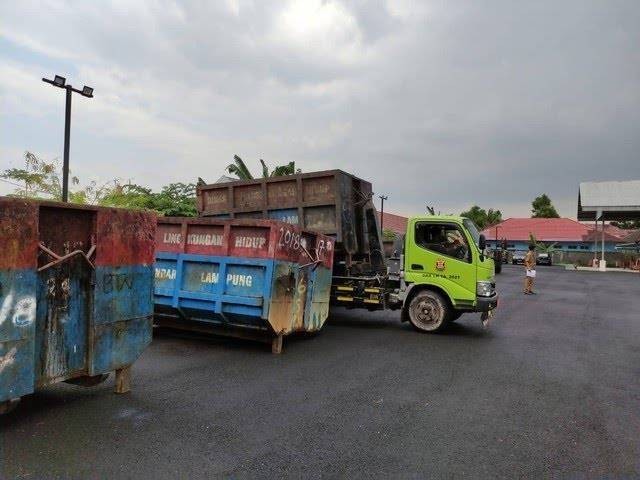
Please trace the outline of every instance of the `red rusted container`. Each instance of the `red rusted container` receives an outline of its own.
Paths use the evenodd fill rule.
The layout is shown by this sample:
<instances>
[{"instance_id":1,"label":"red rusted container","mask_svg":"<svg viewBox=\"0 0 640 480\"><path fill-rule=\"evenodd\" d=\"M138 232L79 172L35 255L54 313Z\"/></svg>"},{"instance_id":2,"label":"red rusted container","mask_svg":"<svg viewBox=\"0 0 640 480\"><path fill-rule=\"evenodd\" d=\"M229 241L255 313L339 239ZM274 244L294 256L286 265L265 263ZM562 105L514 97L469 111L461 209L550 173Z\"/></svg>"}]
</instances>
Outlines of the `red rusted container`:
<instances>
[{"instance_id":1,"label":"red rusted container","mask_svg":"<svg viewBox=\"0 0 640 480\"><path fill-rule=\"evenodd\" d=\"M335 239L334 274L339 275L359 275L369 273L374 274L386 271L377 215L372 199L373 193L370 183L340 170L332 170L286 176L204 185L197 188L198 208L201 216L236 219L243 218L273 219L287 222L308 230L328 235Z\"/></svg>"},{"instance_id":2,"label":"red rusted container","mask_svg":"<svg viewBox=\"0 0 640 480\"><path fill-rule=\"evenodd\" d=\"M328 315L334 243L333 239L283 222L256 220L218 220L210 218L159 218L156 238L155 291L155 317L157 325L273 341L273 351L280 353L283 336L296 332L308 332L320 330Z\"/></svg>"},{"instance_id":3,"label":"red rusted container","mask_svg":"<svg viewBox=\"0 0 640 480\"><path fill-rule=\"evenodd\" d=\"M116 370L118 391L128 391L129 367L151 341L153 304L152 299L152 276L156 219L152 213L0 197L0 410L6 410L22 396L46 385L62 381L90 385L105 379L107 373Z\"/></svg>"}]
</instances>

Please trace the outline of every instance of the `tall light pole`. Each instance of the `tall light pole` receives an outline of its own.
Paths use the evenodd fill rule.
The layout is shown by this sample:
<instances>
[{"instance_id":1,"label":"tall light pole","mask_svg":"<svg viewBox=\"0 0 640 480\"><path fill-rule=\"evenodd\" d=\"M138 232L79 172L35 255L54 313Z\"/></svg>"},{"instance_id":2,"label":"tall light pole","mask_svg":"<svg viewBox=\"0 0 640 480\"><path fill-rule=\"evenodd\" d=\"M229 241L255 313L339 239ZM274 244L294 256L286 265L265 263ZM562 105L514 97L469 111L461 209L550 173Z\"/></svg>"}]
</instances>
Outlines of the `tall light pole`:
<instances>
[{"instance_id":1,"label":"tall light pole","mask_svg":"<svg viewBox=\"0 0 640 480\"><path fill-rule=\"evenodd\" d=\"M74 89L71 84L66 84L66 78L56 74L53 80L42 78L43 81L52 85L66 90L65 124L64 148L63 171L62 198L62 202L68 202L69 161L70 138L71 104L72 92L78 93L88 98L93 98L93 88L86 86L84 86L82 90Z\"/></svg>"},{"instance_id":2,"label":"tall light pole","mask_svg":"<svg viewBox=\"0 0 640 480\"><path fill-rule=\"evenodd\" d=\"M384 216L383 218L384 210L384 201L388 199L388 196L380 195L379 194L379 198L381 199L381 205L380 224L381 232L384 236L383 230L383 226Z\"/></svg>"}]
</instances>

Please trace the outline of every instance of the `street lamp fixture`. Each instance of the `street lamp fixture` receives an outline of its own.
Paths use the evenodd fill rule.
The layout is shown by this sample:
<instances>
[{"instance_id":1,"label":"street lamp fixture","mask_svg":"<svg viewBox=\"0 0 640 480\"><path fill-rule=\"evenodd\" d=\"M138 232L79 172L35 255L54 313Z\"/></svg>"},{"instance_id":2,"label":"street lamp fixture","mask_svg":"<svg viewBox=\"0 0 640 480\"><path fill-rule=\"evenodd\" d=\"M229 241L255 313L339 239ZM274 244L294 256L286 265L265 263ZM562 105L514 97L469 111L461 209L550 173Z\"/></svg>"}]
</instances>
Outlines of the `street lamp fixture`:
<instances>
[{"instance_id":1,"label":"street lamp fixture","mask_svg":"<svg viewBox=\"0 0 640 480\"><path fill-rule=\"evenodd\" d=\"M54 86L65 89L66 93L65 116L64 158L63 163L63 174L62 197L62 202L68 202L69 161L70 135L71 109L71 100L73 92L78 93L87 98L93 98L93 87L84 86L82 90L74 89L71 84L66 84L66 78L56 74L53 80L42 78L43 82L48 83Z\"/></svg>"}]
</instances>

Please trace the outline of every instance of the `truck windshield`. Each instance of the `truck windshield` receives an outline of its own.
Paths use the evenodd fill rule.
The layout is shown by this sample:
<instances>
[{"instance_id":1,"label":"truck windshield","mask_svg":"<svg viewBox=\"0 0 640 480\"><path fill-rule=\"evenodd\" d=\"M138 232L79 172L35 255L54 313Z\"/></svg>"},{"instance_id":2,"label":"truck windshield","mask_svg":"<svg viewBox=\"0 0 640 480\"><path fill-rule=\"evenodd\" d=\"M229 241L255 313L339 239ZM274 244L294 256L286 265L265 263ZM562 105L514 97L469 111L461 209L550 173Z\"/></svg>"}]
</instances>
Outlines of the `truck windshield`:
<instances>
[{"instance_id":1,"label":"truck windshield","mask_svg":"<svg viewBox=\"0 0 640 480\"><path fill-rule=\"evenodd\" d=\"M473 221L469 219L464 219L463 222L464 225L471 235L475 244L479 247L479 241L480 235L479 231L477 227Z\"/></svg>"}]
</instances>

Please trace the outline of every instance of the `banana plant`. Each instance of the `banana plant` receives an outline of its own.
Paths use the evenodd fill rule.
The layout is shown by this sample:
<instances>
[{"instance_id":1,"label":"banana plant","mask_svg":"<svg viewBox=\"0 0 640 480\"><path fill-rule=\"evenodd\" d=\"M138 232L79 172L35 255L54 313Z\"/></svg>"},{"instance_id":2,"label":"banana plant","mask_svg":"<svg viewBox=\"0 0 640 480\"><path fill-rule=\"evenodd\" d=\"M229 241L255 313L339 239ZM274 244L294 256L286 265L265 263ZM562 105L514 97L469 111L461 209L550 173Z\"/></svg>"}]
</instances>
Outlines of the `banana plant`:
<instances>
[{"instance_id":1,"label":"banana plant","mask_svg":"<svg viewBox=\"0 0 640 480\"><path fill-rule=\"evenodd\" d=\"M277 166L270 172L266 163L263 159L259 159L262 167L262 177L264 178L281 176L292 175L297 173L301 173L301 170L295 168L295 162L290 162L285 165ZM250 180L255 178L247 167L243 160L238 155L234 155L234 163L230 164L226 167L227 172L236 175L241 180Z\"/></svg>"},{"instance_id":2,"label":"banana plant","mask_svg":"<svg viewBox=\"0 0 640 480\"><path fill-rule=\"evenodd\" d=\"M561 250L558 248L556 248L557 242L552 243L550 244L546 244L542 242L538 242L534 234L530 233L530 243L535 246L536 250L541 253L546 253L550 255L556 251Z\"/></svg>"}]
</instances>

